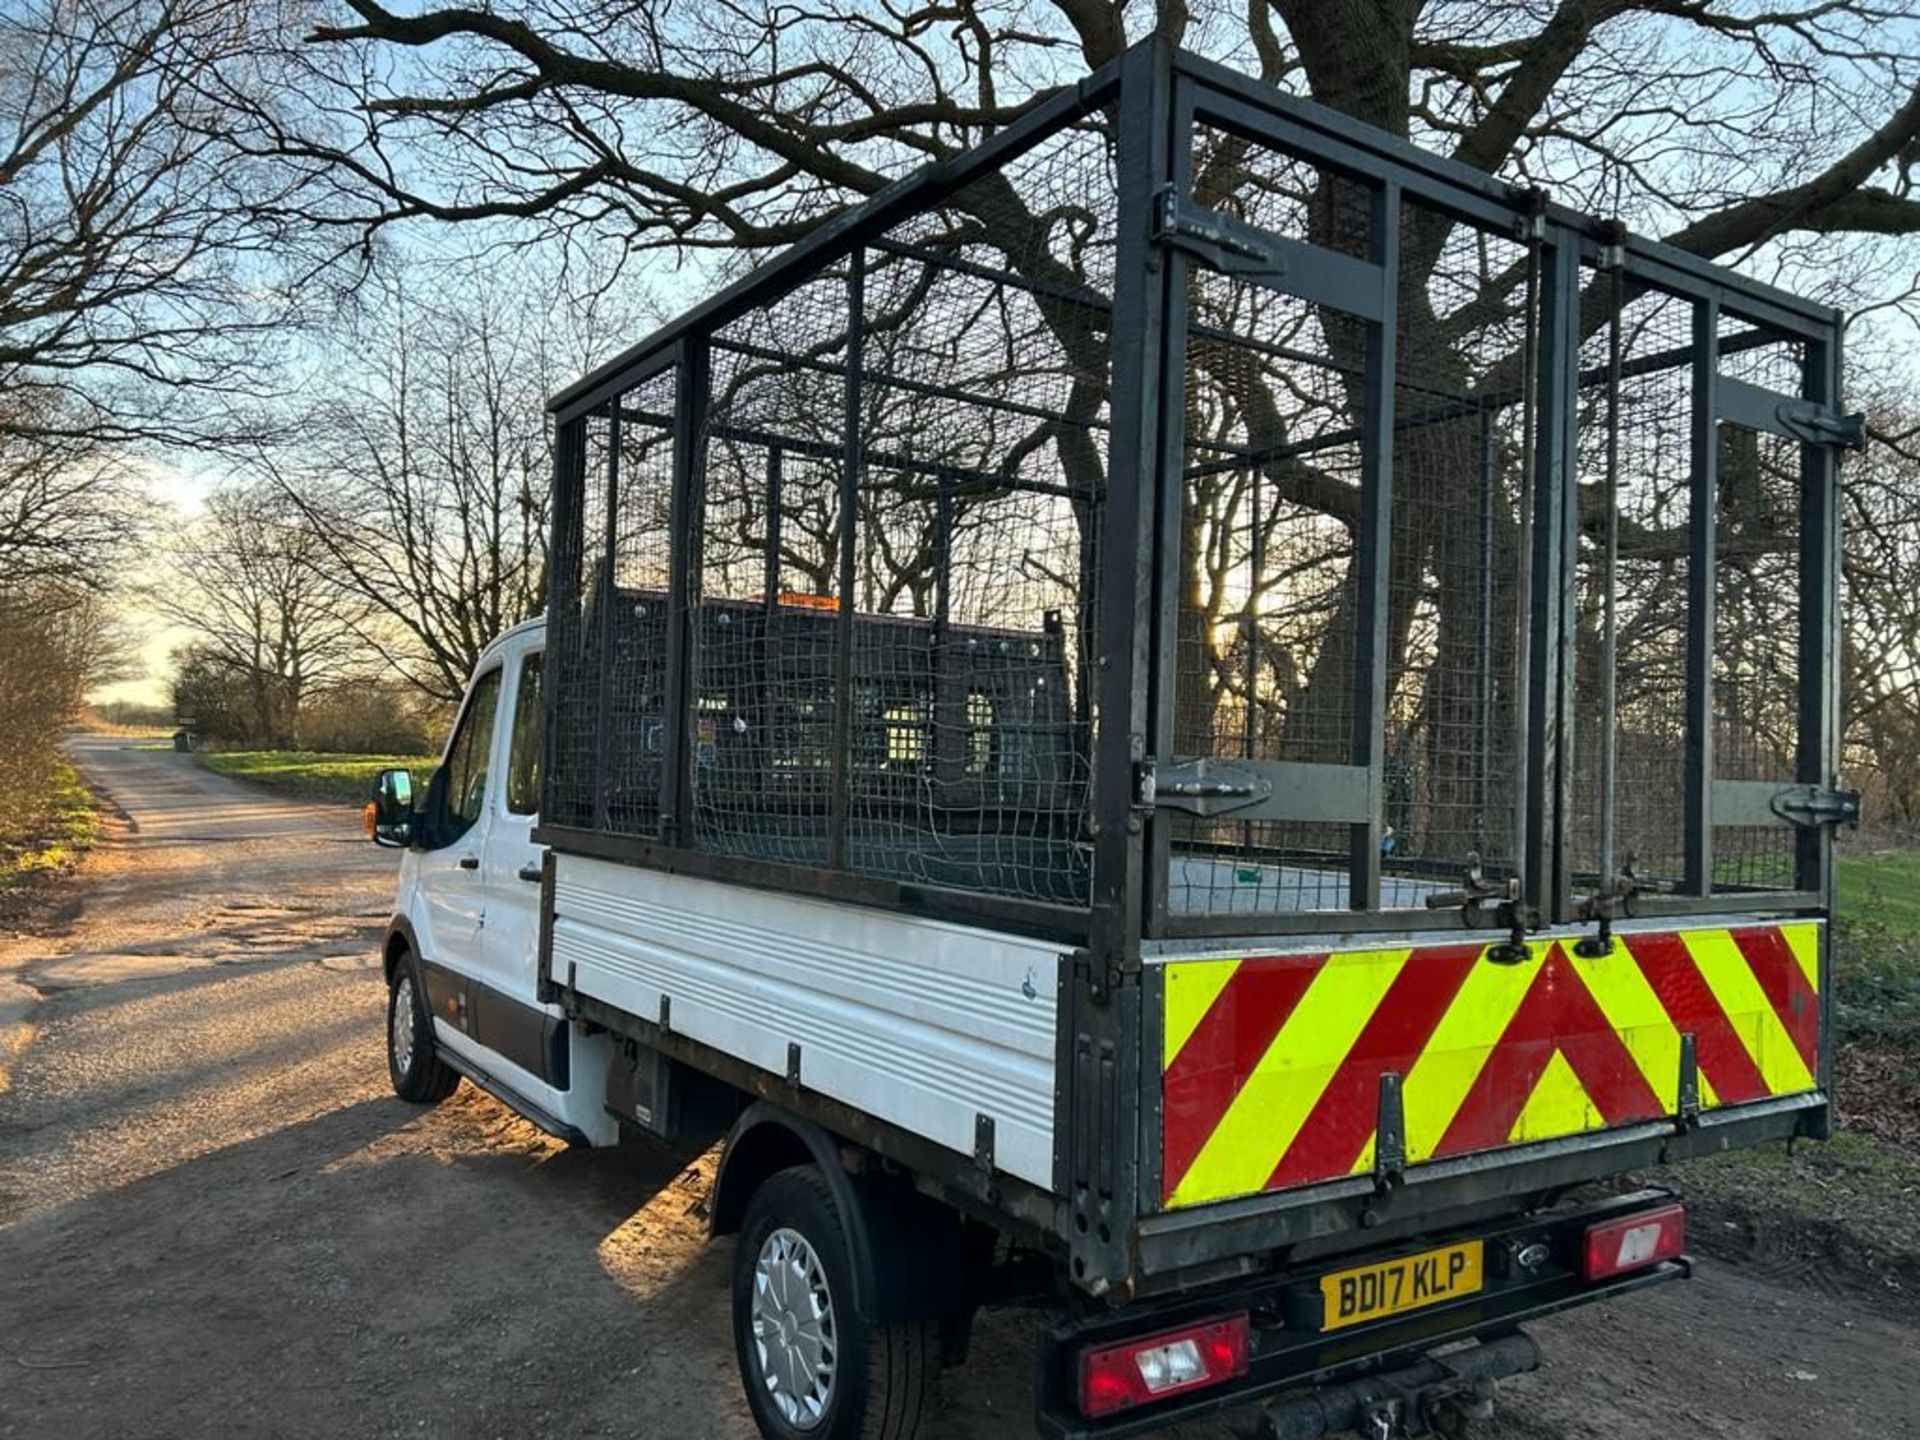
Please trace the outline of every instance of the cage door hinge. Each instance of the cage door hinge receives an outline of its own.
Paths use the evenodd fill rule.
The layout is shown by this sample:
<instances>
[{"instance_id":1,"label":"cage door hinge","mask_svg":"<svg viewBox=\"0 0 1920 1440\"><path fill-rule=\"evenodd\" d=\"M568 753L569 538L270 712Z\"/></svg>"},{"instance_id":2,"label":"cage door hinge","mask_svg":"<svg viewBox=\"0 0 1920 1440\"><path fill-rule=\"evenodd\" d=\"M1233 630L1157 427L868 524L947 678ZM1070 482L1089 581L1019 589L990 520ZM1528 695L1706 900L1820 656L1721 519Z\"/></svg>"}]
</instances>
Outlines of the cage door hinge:
<instances>
[{"instance_id":1,"label":"cage door hinge","mask_svg":"<svg viewBox=\"0 0 1920 1440\"><path fill-rule=\"evenodd\" d=\"M1792 825L1808 828L1823 825L1858 827L1861 820L1861 796L1859 791L1838 789L1811 785L1801 785L1785 789L1774 795L1770 803L1773 813Z\"/></svg>"},{"instance_id":2,"label":"cage door hinge","mask_svg":"<svg viewBox=\"0 0 1920 1440\"><path fill-rule=\"evenodd\" d=\"M1156 243L1183 250L1215 270L1245 276L1278 277L1287 271L1285 254L1259 230L1205 207L1193 204L1171 185L1159 190L1153 212L1153 238Z\"/></svg>"},{"instance_id":3,"label":"cage door hinge","mask_svg":"<svg viewBox=\"0 0 1920 1440\"><path fill-rule=\"evenodd\" d=\"M1229 813L1270 799L1274 790L1271 782L1255 773L1216 759L1201 757L1158 766L1152 762L1143 762L1136 767L1136 801L1144 809L1168 808L1205 818Z\"/></svg>"},{"instance_id":4,"label":"cage door hinge","mask_svg":"<svg viewBox=\"0 0 1920 1440\"><path fill-rule=\"evenodd\" d=\"M1859 451L1865 448L1867 441L1866 416L1862 413L1840 415L1812 401L1785 401L1776 407L1776 415L1782 427L1801 442Z\"/></svg>"}]
</instances>

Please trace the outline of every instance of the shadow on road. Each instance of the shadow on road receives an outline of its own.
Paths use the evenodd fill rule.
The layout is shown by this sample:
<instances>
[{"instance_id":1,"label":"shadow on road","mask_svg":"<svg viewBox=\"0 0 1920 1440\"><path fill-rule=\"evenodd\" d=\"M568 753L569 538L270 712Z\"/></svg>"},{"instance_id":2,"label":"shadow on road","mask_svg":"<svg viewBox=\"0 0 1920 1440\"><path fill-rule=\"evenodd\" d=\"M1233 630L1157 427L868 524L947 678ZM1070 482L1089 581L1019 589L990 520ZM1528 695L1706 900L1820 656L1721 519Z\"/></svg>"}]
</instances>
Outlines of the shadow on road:
<instances>
[{"instance_id":1,"label":"shadow on road","mask_svg":"<svg viewBox=\"0 0 1920 1440\"><path fill-rule=\"evenodd\" d=\"M553 1148L478 1096L425 1114L387 1098L361 1100L0 1229L0 1330L8 1373L0 1387L0 1434L69 1436L627 1434L670 1436L745 1433L732 1372L691 1376L689 1363L718 1372L727 1358L725 1248L703 1245L694 1206L706 1187L694 1154L655 1145L584 1154Z\"/></svg>"}]
</instances>

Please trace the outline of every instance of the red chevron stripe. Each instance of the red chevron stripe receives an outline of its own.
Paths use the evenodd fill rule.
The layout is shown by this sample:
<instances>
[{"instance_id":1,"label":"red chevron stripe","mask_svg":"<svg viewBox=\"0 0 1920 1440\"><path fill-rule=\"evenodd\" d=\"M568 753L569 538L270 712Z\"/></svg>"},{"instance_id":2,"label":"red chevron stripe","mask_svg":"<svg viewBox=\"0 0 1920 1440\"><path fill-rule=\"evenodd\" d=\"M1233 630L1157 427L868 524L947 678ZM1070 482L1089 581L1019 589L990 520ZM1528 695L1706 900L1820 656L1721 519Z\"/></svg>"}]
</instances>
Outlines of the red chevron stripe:
<instances>
[{"instance_id":1,"label":"red chevron stripe","mask_svg":"<svg viewBox=\"0 0 1920 1440\"><path fill-rule=\"evenodd\" d=\"M1327 959L1326 953L1262 957L1244 961L1214 1001L1163 1077L1162 1179L1164 1195L1169 1197Z\"/></svg>"},{"instance_id":2,"label":"red chevron stripe","mask_svg":"<svg viewBox=\"0 0 1920 1440\"><path fill-rule=\"evenodd\" d=\"M1750 927L1730 932L1784 1028L1792 1039L1810 1074L1817 1074L1819 1031L1819 1001L1780 929L1776 927Z\"/></svg>"},{"instance_id":3,"label":"red chevron stripe","mask_svg":"<svg viewBox=\"0 0 1920 1440\"><path fill-rule=\"evenodd\" d=\"M1380 1075L1389 1069L1406 1076L1483 951L1479 942L1414 949L1267 1181L1268 1189L1348 1174L1376 1127Z\"/></svg>"},{"instance_id":4,"label":"red chevron stripe","mask_svg":"<svg viewBox=\"0 0 1920 1440\"><path fill-rule=\"evenodd\" d=\"M1679 933L1663 932L1620 937L1679 1032L1694 1034L1697 1063L1722 1103L1735 1103L1769 1095L1768 1085L1696 966Z\"/></svg>"},{"instance_id":5,"label":"red chevron stripe","mask_svg":"<svg viewBox=\"0 0 1920 1440\"><path fill-rule=\"evenodd\" d=\"M1608 1125L1659 1117L1664 1108L1577 973L1568 964L1559 944L1552 944L1540 970L1434 1152L1438 1156L1506 1145L1515 1123L1556 1050L1563 1055Z\"/></svg>"}]
</instances>

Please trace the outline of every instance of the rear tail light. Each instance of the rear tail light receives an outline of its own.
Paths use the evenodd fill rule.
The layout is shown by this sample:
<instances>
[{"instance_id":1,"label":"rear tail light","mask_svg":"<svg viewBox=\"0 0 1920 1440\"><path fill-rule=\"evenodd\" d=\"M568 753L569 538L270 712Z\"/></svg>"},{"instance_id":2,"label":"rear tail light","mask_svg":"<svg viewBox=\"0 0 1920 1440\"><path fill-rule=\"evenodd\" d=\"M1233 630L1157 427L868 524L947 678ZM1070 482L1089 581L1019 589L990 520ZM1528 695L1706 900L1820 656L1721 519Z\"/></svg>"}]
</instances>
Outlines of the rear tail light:
<instances>
[{"instance_id":1,"label":"rear tail light","mask_svg":"<svg viewBox=\"0 0 1920 1440\"><path fill-rule=\"evenodd\" d=\"M1586 1230L1582 1274L1589 1282L1640 1269L1657 1262L1681 1256L1685 1248L1685 1211L1676 1204L1591 1226Z\"/></svg>"},{"instance_id":2,"label":"rear tail light","mask_svg":"<svg viewBox=\"0 0 1920 1440\"><path fill-rule=\"evenodd\" d=\"M1080 1409L1087 1418L1095 1418L1244 1375L1248 1368L1248 1315L1240 1313L1082 1353L1080 1368Z\"/></svg>"}]
</instances>

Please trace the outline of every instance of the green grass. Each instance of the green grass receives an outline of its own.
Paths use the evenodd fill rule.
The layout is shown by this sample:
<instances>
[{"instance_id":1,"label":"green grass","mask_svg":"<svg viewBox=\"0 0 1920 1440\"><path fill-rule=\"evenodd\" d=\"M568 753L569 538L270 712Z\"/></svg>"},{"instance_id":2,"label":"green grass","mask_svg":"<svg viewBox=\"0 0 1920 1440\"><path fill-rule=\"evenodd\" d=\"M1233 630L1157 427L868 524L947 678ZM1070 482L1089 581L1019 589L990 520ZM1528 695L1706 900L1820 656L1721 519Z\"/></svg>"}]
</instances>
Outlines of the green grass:
<instances>
[{"instance_id":1,"label":"green grass","mask_svg":"<svg viewBox=\"0 0 1920 1440\"><path fill-rule=\"evenodd\" d=\"M1843 1038L1868 1040L1920 1051L1920 851L1843 852L1836 861L1835 981L1838 994L1836 1016Z\"/></svg>"},{"instance_id":2,"label":"green grass","mask_svg":"<svg viewBox=\"0 0 1920 1440\"><path fill-rule=\"evenodd\" d=\"M0 890L32 879L67 867L96 842L98 825L95 801L72 764L62 755L51 758L42 802L27 809L23 817L0 830Z\"/></svg>"},{"instance_id":3,"label":"green grass","mask_svg":"<svg viewBox=\"0 0 1920 1440\"><path fill-rule=\"evenodd\" d=\"M1831 1283L1844 1277L1853 1287L1911 1307L1920 1291L1920 1208L1912 1200L1920 1183L1920 1158L1907 1148L1843 1129L1822 1144L1772 1145L1686 1161L1671 1168L1639 1173L1631 1182L1673 1185L1681 1193L1690 1211L1690 1247L1724 1258L1757 1260L1784 1274L1819 1275Z\"/></svg>"},{"instance_id":4,"label":"green grass","mask_svg":"<svg viewBox=\"0 0 1920 1440\"><path fill-rule=\"evenodd\" d=\"M1842 917L1881 924L1894 932L1920 937L1920 849L1852 852L1843 850L1836 857L1836 909Z\"/></svg>"},{"instance_id":5,"label":"green grass","mask_svg":"<svg viewBox=\"0 0 1920 1440\"><path fill-rule=\"evenodd\" d=\"M404 768L412 770L418 783L423 783L437 763L437 756L346 754L283 750L198 752L196 758L208 769L278 791L307 798L363 803L368 798L374 777L384 768Z\"/></svg>"}]
</instances>

